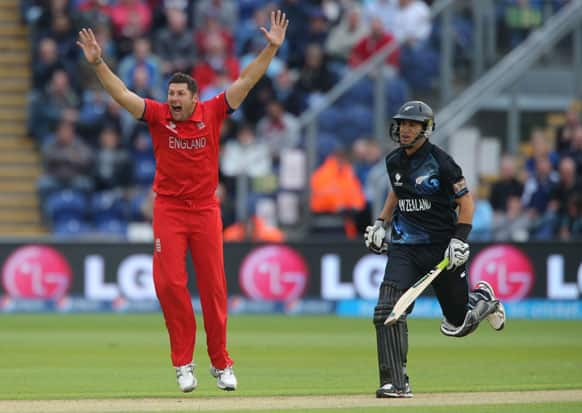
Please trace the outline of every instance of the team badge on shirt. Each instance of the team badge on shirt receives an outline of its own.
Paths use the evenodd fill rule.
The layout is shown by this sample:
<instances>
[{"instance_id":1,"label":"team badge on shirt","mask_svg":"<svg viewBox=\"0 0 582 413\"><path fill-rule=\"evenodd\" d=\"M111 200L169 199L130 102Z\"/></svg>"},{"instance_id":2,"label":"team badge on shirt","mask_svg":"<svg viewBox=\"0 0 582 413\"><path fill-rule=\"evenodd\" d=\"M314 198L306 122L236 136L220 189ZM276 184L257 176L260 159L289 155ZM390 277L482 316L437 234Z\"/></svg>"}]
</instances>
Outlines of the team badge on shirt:
<instances>
[{"instance_id":1,"label":"team badge on shirt","mask_svg":"<svg viewBox=\"0 0 582 413\"><path fill-rule=\"evenodd\" d=\"M170 121L167 126L170 129L174 130L176 129L176 125L171 121Z\"/></svg>"},{"instance_id":2,"label":"team badge on shirt","mask_svg":"<svg viewBox=\"0 0 582 413\"><path fill-rule=\"evenodd\" d=\"M204 128L205 127L205 123L201 121L200 122L196 122L196 125L199 130Z\"/></svg>"}]
</instances>

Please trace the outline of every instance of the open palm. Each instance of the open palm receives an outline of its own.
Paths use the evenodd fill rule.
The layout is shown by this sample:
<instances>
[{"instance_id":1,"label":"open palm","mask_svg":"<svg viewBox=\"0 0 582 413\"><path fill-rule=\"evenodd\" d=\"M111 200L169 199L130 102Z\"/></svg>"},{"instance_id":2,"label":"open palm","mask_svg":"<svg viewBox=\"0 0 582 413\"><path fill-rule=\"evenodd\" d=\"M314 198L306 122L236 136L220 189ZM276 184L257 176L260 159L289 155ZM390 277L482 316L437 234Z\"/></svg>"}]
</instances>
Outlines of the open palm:
<instances>
[{"instance_id":1,"label":"open palm","mask_svg":"<svg viewBox=\"0 0 582 413\"><path fill-rule=\"evenodd\" d=\"M84 28L79 32L79 38L76 43L82 49L86 59L89 63L93 64L99 61L102 53L102 50L96 39L96 38L92 30Z\"/></svg>"},{"instance_id":2,"label":"open palm","mask_svg":"<svg viewBox=\"0 0 582 413\"><path fill-rule=\"evenodd\" d=\"M261 26L261 30L271 45L278 47L280 47L284 40L287 27L290 21L286 19L286 14L281 11L280 9L275 12L271 12L270 19L270 30L267 31L267 29Z\"/></svg>"}]
</instances>

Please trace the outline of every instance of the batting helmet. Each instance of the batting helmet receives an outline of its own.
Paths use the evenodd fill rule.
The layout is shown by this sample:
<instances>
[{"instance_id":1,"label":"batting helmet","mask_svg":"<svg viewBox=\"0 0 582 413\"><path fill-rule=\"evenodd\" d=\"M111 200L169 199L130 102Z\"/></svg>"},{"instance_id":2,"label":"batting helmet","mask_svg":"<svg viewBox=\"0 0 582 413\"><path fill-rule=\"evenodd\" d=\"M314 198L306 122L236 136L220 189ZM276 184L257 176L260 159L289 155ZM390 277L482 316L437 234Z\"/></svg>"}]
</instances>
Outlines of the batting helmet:
<instances>
[{"instance_id":1,"label":"batting helmet","mask_svg":"<svg viewBox=\"0 0 582 413\"><path fill-rule=\"evenodd\" d=\"M391 139L400 144L400 130L399 125L401 120L409 120L418 122L423 125L423 129L415 139L410 143L406 145L400 145L403 147L409 147L414 145L420 138L424 138L428 139L435 127L434 116L433 110L426 103L416 100L418 101L409 101L403 104L399 109L397 113L393 116L393 120L390 131L390 135Z\"/></svg>"}]
</instances>

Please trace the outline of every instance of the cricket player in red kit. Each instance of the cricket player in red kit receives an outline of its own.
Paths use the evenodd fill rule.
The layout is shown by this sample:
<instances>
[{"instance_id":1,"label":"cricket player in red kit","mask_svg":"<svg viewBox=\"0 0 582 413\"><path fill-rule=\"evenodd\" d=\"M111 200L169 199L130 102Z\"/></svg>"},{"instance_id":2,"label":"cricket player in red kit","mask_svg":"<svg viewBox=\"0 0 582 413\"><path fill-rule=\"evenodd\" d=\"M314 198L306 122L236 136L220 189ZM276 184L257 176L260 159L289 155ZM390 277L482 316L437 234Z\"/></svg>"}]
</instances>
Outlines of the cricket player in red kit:
<instances>
[{"instance_id":1,"label":"cricket player in red kit","mask_svg":"<svg viewBox=\"0 0 582 413\"><path fill-rule=\"evenodd\" d=\"M104 88L116 101L136 118L146 121L151 132L156 162L156 172L153 189L156 194L153 213L154 245L153 269L155 289L162 308L170 339L171 357L180 389L187 393L197 387L193 360L196 332L196 324L187 283L185 263L187 249L191 253L195 268L207 339L208 354L212 364L210 372L217 380L217 386L224 390L235 390L238 384L232 368L233 362L226 349L227 295L223 254L222 225L219 205L215 195L218 182L218 168L220 129L222 122L229 113L239 107L249 92L263 75L284 40L288 22L284 13L279 10L270 14L271 29L260 28L268 43L258 56L247 66L225 92L205 102L198 102L196 82L188 75L180 73L173 75L169 83L166 104L142 98L127 89L126 85L111 71L101 57L102 50L91 29L81 29L77 42Z\"/></svg>"}]
</instances>

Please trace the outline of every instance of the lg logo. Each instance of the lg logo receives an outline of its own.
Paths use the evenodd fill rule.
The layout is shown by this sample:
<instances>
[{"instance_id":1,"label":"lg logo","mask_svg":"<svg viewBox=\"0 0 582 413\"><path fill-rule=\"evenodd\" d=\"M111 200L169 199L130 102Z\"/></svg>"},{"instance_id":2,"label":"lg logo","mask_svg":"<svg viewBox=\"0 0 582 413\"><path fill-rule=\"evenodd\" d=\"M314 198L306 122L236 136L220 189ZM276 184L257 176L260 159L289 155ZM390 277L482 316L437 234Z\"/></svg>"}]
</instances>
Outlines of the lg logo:
<instances>
[{"instance_id":1,"label":"lg logo","mask_svg":"<svg viewBox=\"0 0 582 413\"><path fill-rule=\"evenodd\" d=\"M308 269L301 255L289 247L276 245L278 246L266 246L253 250L243 261L239 275L239 281L242 289L249 298L260 300L292 301L301 297L304 293L307 285L308 276Z\"/></svg>"},{"instance_id":2,"label":"lg logo","mask_svg":"<svg viewBox=\"0 0 582 413\"><path fill-rule=\"evenodd\" d=\"M472 287L480 280L488 281L495 290L497 297L503 300L517 300L527 297L533 288L535 277L532 265L528 257L517 248L510 245L497 245L485 249L476 256L471 265L469 273Z\"/></svg>"},{"instance_id":3,"label":"lg logo","mask_svg":"<svg viewBox=\"0 0 582 413\"><path fill-rule=\"evenodd\" d=\"M13 252L7 259L2 270L2 285L9 296L13 298L40 299L59 299L66 295L72 283L72 271L66 259L58 252L50 247L40 246L24 246Z\"/></svg>"}]
</instances>

